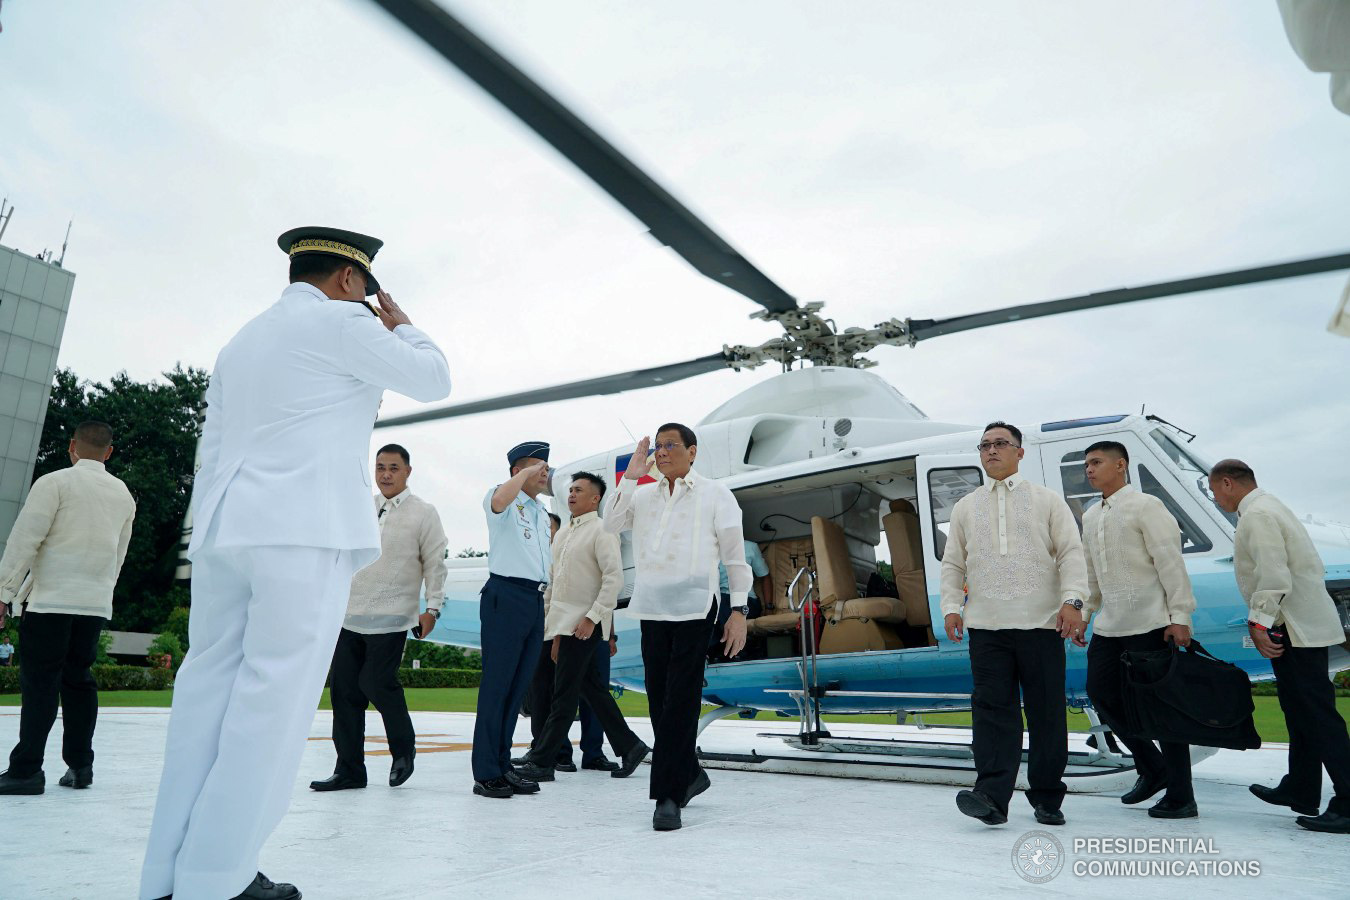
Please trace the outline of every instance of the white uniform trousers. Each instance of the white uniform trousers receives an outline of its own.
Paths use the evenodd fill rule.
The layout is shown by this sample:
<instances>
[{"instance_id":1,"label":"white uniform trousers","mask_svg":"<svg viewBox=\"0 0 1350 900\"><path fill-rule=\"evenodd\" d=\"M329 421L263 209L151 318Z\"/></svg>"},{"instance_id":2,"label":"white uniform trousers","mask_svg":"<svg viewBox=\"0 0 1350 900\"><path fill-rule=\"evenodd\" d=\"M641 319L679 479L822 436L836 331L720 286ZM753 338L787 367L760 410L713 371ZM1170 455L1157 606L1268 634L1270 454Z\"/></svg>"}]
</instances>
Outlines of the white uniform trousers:
<instances>
[{"instance_id":1,"label":"white uniform trousers","mask_svg":"<svg viewBox=\"0 0 1350 900\"><path fill-rule=\"evenodd\" d=\"M347 605L354 568L351 551L302 547L248 547L219 549L202 547L193 561L189 651L176 680L162 776L142 874L140 896L148 900L172 894L176 900L220 900L240 894L255 878L261 848L286 811Z\"/></svg>"}]
</instances>

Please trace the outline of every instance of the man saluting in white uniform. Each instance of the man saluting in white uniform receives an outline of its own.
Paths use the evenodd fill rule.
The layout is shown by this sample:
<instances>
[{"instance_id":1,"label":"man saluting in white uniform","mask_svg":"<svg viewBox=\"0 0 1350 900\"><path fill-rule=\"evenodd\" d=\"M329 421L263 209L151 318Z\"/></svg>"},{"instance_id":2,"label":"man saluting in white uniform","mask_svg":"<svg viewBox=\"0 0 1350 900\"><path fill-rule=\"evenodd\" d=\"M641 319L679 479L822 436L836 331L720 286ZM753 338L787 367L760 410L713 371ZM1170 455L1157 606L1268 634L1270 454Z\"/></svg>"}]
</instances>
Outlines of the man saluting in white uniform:
<instances>
[{"instance_id":1,"label":"man saluting in white uniform","mask_svg":"<svg viewBox=\"0 0 1350 900\"><path fill-rule=\"evenodd\" d=\"M141 898L297 900L302 894L292 885L274 884L257 871L259 851L286 809L344 613L353 574L379 557L380 536L370 509L369 440L383 390L391 389L420 401L442 400L451 389L446 359L383 290L369 269L382 241L336 228L299 228L281 235L279 245L290 255L290 285L275 304L244 326L219 355L208 389L201 464L195 483L190 650L177 678L164 767L142 875ZM371 294L378 294L378 311L365 302Z\"/></svg>"}]
</instances>

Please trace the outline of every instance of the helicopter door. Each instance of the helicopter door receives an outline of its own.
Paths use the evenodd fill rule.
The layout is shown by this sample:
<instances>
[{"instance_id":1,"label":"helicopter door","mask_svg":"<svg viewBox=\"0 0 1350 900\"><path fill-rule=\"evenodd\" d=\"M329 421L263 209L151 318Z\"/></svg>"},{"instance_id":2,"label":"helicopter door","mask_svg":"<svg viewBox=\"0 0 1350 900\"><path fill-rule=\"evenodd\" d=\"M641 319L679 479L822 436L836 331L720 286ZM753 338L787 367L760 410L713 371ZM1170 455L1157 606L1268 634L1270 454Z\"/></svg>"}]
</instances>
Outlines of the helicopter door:
<instances>
[{"instance_id":1,"label":"helicopter door","mask_svg":"<svg viewBox=\"0 0 1350 900\"><path fill-rule=\"evenodd\" d=\"M941 623L940 600L941 561L953 508L960 499L983 484L985 477L976 452L966 454L957 454L919 457L917 464L917 475L925 580L933 622Z\"/></svg>"}]
</instances>

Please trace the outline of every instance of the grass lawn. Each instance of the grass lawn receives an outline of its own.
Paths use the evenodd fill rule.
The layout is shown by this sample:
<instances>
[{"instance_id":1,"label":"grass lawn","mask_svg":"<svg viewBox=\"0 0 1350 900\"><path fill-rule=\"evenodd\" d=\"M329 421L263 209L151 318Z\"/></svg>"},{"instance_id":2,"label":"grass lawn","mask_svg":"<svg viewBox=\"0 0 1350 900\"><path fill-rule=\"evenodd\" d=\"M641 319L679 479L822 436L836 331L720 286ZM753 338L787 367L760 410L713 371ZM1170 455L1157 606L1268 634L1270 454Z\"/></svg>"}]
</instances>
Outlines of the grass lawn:
<instances>
[{"instance_id":1,"label":"grass lawn","mask_svg":"<svg viewBox=\"0 0 1350 900\"><path fill-rule=\"evenodd\" d=\"M405 690L411 710L430 711L469 712L475 711L477 688L410 688ZM1254 719L1258 732L1265 741L1284 742L1289 739L1276 697L1256 695ZM171 703L172 691L100 691L99 700L101 707L167 707ZM647 713L646 696L635 692L626 692L617 701L625 715L646 717ZM926 723L936 725L970 725L970 713L930 714L923 717ZM825 716L827 722L845 722L894 723L894 716L871 715L867 716ZM1075 731L1086 731L1088 727L1087 717L1082 713L1069 710L1069 729ZM1337 707L1343 717L1350 721L1350 697L1337 697ZM0 694L0 706L18 706L21 698L16 694ZM330 709L328 694L325 689L319 708ZM761 712L760 720L777 721L777 716Z\"/></svg>"}]
</instances>

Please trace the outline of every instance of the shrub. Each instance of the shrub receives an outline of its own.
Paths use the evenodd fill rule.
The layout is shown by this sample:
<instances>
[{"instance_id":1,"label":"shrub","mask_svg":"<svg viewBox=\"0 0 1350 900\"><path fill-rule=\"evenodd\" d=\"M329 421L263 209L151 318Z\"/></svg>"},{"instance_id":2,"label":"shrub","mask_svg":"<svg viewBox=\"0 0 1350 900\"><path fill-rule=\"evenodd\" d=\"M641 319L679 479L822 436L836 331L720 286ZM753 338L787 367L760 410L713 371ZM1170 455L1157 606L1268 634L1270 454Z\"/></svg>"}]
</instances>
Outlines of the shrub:
<instances>
[{"instance_id":1,"label":"shrub","mask_svg":"<svg viewBox=\"0 0 1350 900\"><path fill-rule=\"evenodd\" d=\"M14 665L6 667L0 667L0 694L14 694L20 692L19 677L19 668Z\"/></svg>"},{"instance_id":2,"label":"shrub","mask_svg":"<svg viewBox=\"0 0 1350 900\"><path fill-rule=\"evenodd\" d=\"M400 668L399 673L400 683L405 687L430 688L471 688L480 686L482 671L477 669L431 668Z\"/></svg>"},{"instance_id":3,"label":"shrub","mask_svg":"<svg viewBox=\"0 0 1350 900\"><path fill-rule=\"evenodd\" d=\"M481 655L475 651L428 641L410 640L406 643L402 665L409 668L414 660L420 660L424 667L439 669L481 669Z\"/></svg>"},{"instance_id":4,"label":"shrub","mask_svg":"<svg viewBox=\"0 0 1350 900\"><path fill-rule=\"evenodd\" d=\"M189 623L190 611L187 606L177 606L170 613L160 630L161 632L174 635L179 641L181 653L185 653L189 648Z\"/></svg>"},{"instance_id":5,"label":"shrub","mask_svg":"<svg viewBox=\"0 0 1350 900\"><path fill-rule=\"evenodd\" d=\"M149 646L147 653L147 659L151 666L163 668L166 655L172 668L175 673L182 661L184 653L181 643L175 634L165 631L156 636Z\"/></svg>"},{"instance_id":6,"label":"shrub","mask_svg":"<svg viewBox=\"0 0 1350 900\"><path fill-rule=\"evenodd\" d=\"M116 665L94 665L92 671L100 690L165 690L173 684L173 672L167 669Z\"/></svg>"},{"instance_id":7,"label":"shrub","mask_svg":"<svg viewBox=\"0 0 1350 900\"><path fill-rule=\"evenodd\" d=\"M95 662L96 665L112 665L116 663L109 654L109 650L113 641L113 637L110 631L105 629L99 635L97 652Z\"/></svg>"}]
</instances>

